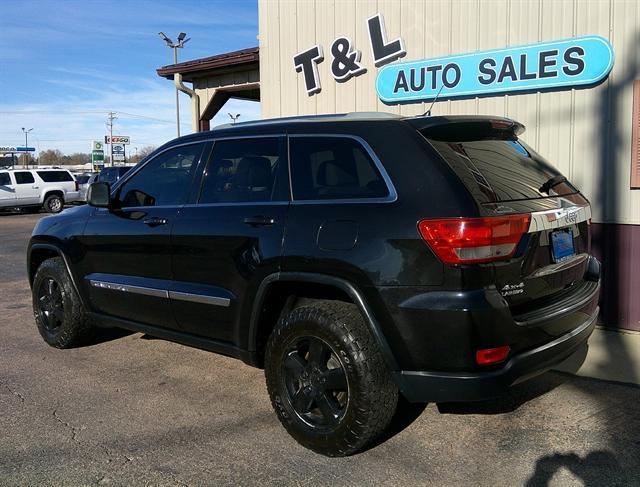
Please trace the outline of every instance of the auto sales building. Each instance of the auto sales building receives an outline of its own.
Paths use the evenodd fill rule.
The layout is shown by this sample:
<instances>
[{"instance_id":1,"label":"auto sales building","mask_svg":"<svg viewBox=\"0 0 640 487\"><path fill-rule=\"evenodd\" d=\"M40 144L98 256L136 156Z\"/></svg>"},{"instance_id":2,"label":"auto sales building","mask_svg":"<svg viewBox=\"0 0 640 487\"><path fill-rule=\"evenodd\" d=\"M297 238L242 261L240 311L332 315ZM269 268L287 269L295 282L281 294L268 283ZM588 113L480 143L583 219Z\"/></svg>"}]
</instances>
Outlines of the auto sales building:
<instances>
[{"instance_id":1,"label":"auto sales building","mask_svg":"<svg viewBox=\"0 0 640 487\"><path fill-rule=\"evenodd\" d=\"M586 194L592 205L593 252L603 260L602 327L592 339L587 367L590 375L640 382L640 3L635 0L432 0L259 0L259 47L160 68L157 73L172 80L176 74L193 85L193 125L195 130L209 129L209 121L229 97L261 101L262 118L361 111L389 112L405 116L421 115L430 109L433 115L462 114L498 115L517 119L527 127L523 137Z\"/></svg>"}]
</instances>

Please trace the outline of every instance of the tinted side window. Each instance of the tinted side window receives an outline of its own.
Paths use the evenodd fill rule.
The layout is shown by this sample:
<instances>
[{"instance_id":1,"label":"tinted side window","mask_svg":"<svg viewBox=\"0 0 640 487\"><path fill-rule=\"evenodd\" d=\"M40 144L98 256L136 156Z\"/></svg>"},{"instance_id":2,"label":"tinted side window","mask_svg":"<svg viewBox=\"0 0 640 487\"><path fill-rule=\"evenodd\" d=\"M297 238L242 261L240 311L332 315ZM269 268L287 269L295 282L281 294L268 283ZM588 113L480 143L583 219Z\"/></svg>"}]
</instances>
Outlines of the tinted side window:
<instances>
[{"instance_id":1,"label":"tinted side window","mask_svg":"<svg viewBox=\"0 0 640 487\"><path fill-rule=\"evenodd\" d=\"M16 184L30 184L35 182L35 180L31 172L15 172L14 175L16 180Z\"/></svg>"},{"instance_id":2,"label":"tinted side window","mask_svg":"<svg viewBox=\"0 0 640 487\"><path fill-rule=\"evenodd\" d=\"M136 174L122 185L118 193L121 207L172 205L181 205L185 203L196 166L204 146L203 142L191 145L174 148L160 154L149 162Z\"/></svg>"},{"instance_id":3,"label":"tinted side window","mask_svg":"<svg viewBox=\"0 0 640 487\"><path fill-rule=\"evenodd\" d=\"M243 139L219 141L215 143L212 156L206 168L199 203L270 201L280 199L275 193L277 168L280 162L281 142L278 137L270 138Z\"/></svg>"},{"instance_id":4,"label":"tinted side window","mask_svg":"<svg viewBox=\"0 0 640 487\"><path fill-rule=\"evenodd\" d=\"M9 173L5 172L0 172L0 186L4 186L11 185L11 182L10 178Z\"/></svg>"},{"instance_id":5,"label":"tinted side window","mask_svg":"<svg viewBox=\"0 0 640 487\"><path fill-rule=\"evenodd\" d=\"M318 136L320 137L291 137L290 142L290 149L293 195L294 200L341 199L376 198L389 196L389 191L380 173L365 148L356 140L344 137Z\"/></svg>"},{"instance_id":6,"label":"tinted side window","mask_svg":"<svg viewBox=\"0 0 640 487\"><path fill-rule=\"evenodd\" d=\"M74 181L73 177L69 172L65 171L37 171L38 176L45 182L61 182Z\"/></svg>"}]
</instances>

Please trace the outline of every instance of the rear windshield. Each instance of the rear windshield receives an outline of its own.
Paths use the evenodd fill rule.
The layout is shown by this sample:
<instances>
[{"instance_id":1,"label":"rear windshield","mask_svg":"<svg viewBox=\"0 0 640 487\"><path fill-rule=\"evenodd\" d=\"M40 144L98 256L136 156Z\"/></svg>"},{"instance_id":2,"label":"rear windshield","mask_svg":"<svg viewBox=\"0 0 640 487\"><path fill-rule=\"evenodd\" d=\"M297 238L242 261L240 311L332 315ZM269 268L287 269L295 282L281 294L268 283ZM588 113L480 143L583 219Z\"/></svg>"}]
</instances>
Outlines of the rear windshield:
<instances>
[{"instance_id":1,"label":"rear windshield","mask_svg":"<svg viewBox=\"0 0 640 487\"><path fill-rule=\"evenodd\" d=\"M73 177L69 172L65 171L37 171L37 173L41 179L45 182L59 182L74 181Z\"/></svg>"},{"instance_id":2,"label":"rear windshield","mask_svg":"<svg viewBox=\"0 0 640 487\"><path fill-rule=\"evenodd\" d=\"M512 135L507 135L503 138L496 137L473 140L466 140L462 137L452 140L450 136L445 140L428 137L432 134L422 133L451 167L479 203L488 203L538 198L574 193L578 191L566 181L554 186L548 193L541 191L541 187L553 177L559 175L557 170L525 144Z\"/></svg>"}]
</instances>

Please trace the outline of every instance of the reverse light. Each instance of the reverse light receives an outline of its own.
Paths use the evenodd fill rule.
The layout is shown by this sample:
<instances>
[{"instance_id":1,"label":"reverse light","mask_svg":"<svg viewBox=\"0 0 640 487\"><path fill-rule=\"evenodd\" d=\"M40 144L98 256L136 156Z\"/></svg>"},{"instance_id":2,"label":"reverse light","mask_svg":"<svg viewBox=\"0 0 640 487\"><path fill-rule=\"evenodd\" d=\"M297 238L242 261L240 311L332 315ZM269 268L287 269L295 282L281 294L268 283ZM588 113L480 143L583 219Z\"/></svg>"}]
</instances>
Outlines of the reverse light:
<instances>
[{"instance_id":1,"label":"reverse light","mask_svg":"<svg viewBox=\"0 0 640 487\"><path fill-rule=\"evenodd\" d=\"M434 219L422 220L418 223L418 232L440 259L445 263L454 265L492 262L511 258L515 252L521 237L528 231L530 220L530 214L519 214L494 217Z\"/></svg>"},{"instance_id":2,"label":"reverse light","mask_svg":"<svg viewBox=\"0 0 640 487\"><path fill-rule=\"evenodd\" d=\"M478 365L490 365L502 362L506 359L510 352L510 346L500 346L502 347L483 349L476 351L476 361Z\"/></svg>"}]
</instances>

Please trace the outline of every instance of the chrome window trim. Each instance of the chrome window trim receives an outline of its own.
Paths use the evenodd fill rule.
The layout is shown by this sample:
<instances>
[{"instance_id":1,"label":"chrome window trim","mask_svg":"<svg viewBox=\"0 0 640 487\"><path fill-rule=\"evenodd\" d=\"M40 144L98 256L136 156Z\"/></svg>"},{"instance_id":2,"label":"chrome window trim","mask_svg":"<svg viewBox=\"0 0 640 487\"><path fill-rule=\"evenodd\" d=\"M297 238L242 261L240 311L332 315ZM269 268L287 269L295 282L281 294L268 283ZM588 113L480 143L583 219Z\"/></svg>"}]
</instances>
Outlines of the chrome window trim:
<instances>
[{"instance_id":1,"label":"chrome window trim","mask_svg":"<svg viewBox=\"0 0 640 487\"><path fill-rule=\"evenodd\" d=\"M183 292L175 291L168 291L168 298L173 299L190 302L224 307L229 307L231 303L231 299L229 298L214 296Z\"/></svg>"},{"instance_id":2,"label":"chrome window trim","mask_svg":"<svg viewBox=\"0 0 640 487\"><path fill-rule=\"evenodd\" d=\"M292 163L290 155L290 139L295 138L325 137L326 138L346 138L354 140L361 145L372 160L381 175L389 193L386 197L353 198L318 199L312 200L297 200L294 198L293 187L291 184L291 205L298 205L321 204L349 204L392 203L398 200L398 196L395 187L381 161L366 140L359 136L351 134L329 133L321 133L313 134L310 133L306 134L289 134L287 143L288 147L289 171L290 179L292 182Z\"/></svg>"}]
</instances>

